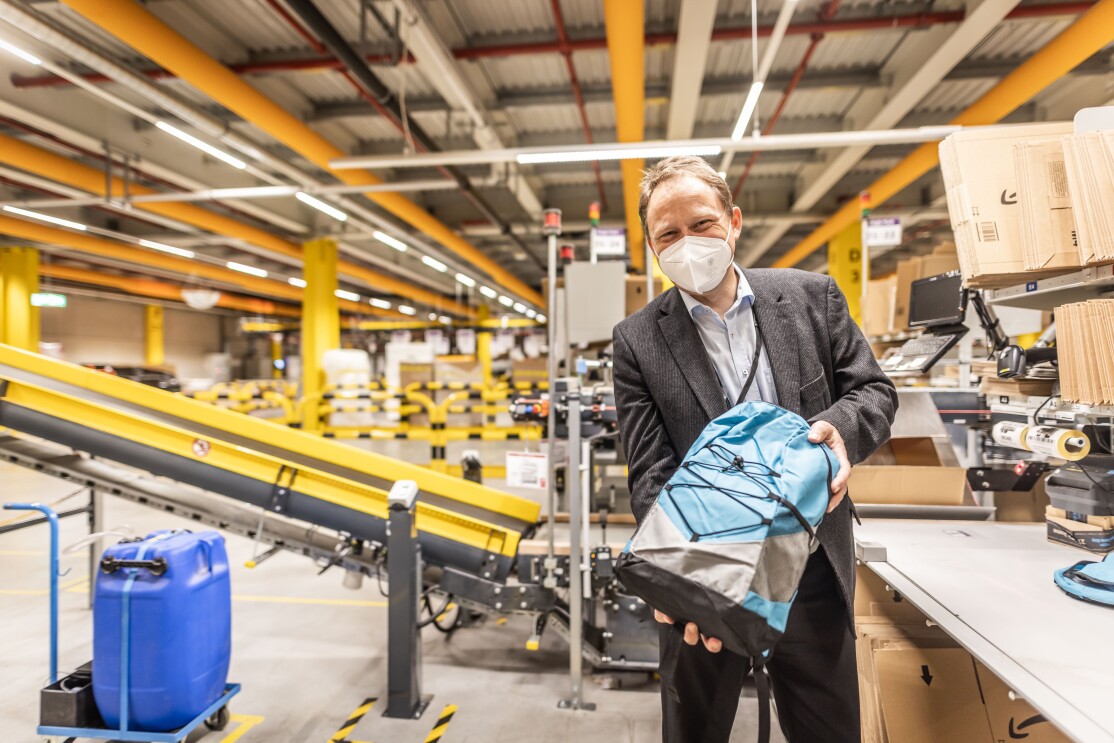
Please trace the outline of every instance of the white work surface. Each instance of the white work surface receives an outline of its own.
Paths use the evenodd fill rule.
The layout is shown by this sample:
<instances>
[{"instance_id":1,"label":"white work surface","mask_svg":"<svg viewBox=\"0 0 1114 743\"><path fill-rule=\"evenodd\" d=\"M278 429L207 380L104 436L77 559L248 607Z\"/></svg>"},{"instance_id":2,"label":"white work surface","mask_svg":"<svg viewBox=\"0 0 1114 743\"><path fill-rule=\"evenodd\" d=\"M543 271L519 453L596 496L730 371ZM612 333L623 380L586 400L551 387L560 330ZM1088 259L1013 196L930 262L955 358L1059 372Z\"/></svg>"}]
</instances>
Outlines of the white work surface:
<instances>
[{"instance_id":1,"label":"white work surface","mask_svg":"<svg viewBox=\"0 0 1114 743\"><path fill-rule=\"evenodd\" d=\"M956 640L1070 737L1085 743L1114 743L1114 609L1079 601L1062 592L1053 582L1053 571L1083 560L1101 559L1091 553L1047 542L1044 525L984 522L868 520L855 531L860 555L868 560L867 566ZM869 554L878 546L885 547L884 561L877 561Z\"/></svg>"}]
</instances>

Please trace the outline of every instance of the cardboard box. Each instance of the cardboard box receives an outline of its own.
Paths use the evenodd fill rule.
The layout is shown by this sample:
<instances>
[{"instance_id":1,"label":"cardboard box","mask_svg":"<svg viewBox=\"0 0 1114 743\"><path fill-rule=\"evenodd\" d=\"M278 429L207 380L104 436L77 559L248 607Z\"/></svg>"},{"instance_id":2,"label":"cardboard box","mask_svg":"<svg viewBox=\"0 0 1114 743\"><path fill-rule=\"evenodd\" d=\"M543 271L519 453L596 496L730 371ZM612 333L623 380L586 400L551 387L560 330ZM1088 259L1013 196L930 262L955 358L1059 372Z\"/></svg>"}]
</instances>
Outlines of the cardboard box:
<instances>
[{"instance_id":1,"label":"cardboard box","mask_svg":"<svg viewBox=\"0 0 1114 743\"><path fill-rule=\"evenodd\" d=\"M626 297L625 302L625 311L628 316L639 310L647 304L646 292L647 286L646 276L627 276L625 284ZM662 282L660 278L654 278L654 298L662 294Z\"/></svg>"},{"instance_id":2,"label":"cardboard box","mask_svg":"<svg viewBox=\"0 0 1114 743\"><path fill-rule=\"evenodd\" d=\"M541 356L533 359L511 360L511 382L516 383L528 383L535 384L546 382L548 378L548 360L546 356Z\"/></svg>"},{"instance_id":3,"label":"cardboard box","mask_svg":"<svg viewBox=\"0 0 1114 743\"><path fill-rule=\"evenodd\" d=\"M863 328L866 335L871 336L884 335L893 332L894 310L894 302L896 287L896 277L892 276L884 279L874 280L868 283L866 306L863 309Z\"/></svg>"},{"instance_id":4,"label":"cardboard box","mask_svg":"<svg viewBox=\"0 0 1114 743\"><path fill-rule=\"evenodd\" d=\"M1069 743L1070 739L1049 722L1029 704L1020 698L1011 700L1009 695L1010 689L992 672L976 660L976 674L979 682L992 735L994 741L1006 741L1023 739L1028 743Z\"/></svg>"},{"instance_id":5,"label":"cardboard box","mask_svg":"<svg viewBox=\"0 0 1114 743\"><path fill-rule=\"evenodd\" d=\"M1046 520L1046 510L1051 504L1045 488L1045 480L1041 479L1028 492L995 492L994 502L996 509L995 520L999 522L1032 523L1039 523Z\"/></svg>"},{"instance_id":6,"label":"cardboard box","mask_svg":"<svg viewBox=\"0 0 1114 743\"><path fill-rule=\"evenodd\" d=\"M1047 536L1050 541L1075 547L1100 555L1104 555L1114 551L1114 517L1102 517L1070 515L1061 509L1048 506L1046 510Z\"/></svg>"},{"instance_id":7,"label":"cardboard box","mask_svg":"<svg viewBox=\"0 0 1114 743\"><path fill-rule=\"evenodd\" d=\"M1024 261L1027 270L1040 270L1064 267L1074 269L1081 265L1079 247L1065 163L1065 153L1060 137L1045 137L1014 144L1014 156L1019 186L1018 197L1021 214L1021 233Z\"/></svg>"},{"instance_id":8,"label":"cardboard box","mask_svg":"<svg viewBox=\"0 0 1114 743\"><path fill-rule=\"evenodd\" d=\"M893 326L896 331L903 331L908 329L909 310L912 283L921 277L921 258L911 258L898 263L896 267L894 309L894 315Z\"/></svg>"},{"instance_id":9,"label":"cardboard box","mask_svg":"<svg viewBox=\"0 0 1114 743\"><path fill-rule=\"evenodd\" d=\"M960 505L964 503L967 485L967 472L965 468L930 466L860 466L853 468L849 484L850 493L856 503L931 505Z\"/></svg>"},{"instance_id":10,"label":"cardboard box","mask_svg":"<svg viewBox=\"0 0 1114 743\"><path fill-rule=\"evenodd\" d=\"M860 563L856 565L856 584L854 602L854 613L857 621L867 618L885 618L899 622L919 623L924 621L924 615L897 592L888 588L883 580L868 567Z\"/></svg>"},{"instance_id":11,"label":"cardboard box","mask_svg":"<svg viewBox=\"0 0 1114 743\"><path fill-rule=\"evenodd\" d=\"M409 385L414 383L425 384L434 381L434 365L430 363L415 363L401 362L399 365L399 371L400 387L405 390Z\"/></svg>"},{"instance_id":12,"label":"cardboard box","mask_svg":"<svg viewBox=\"0 0 1114 743\"><path fill-rule=\"evenodd\" d=\"M887 737L895 743L938 743L942 741L991 742L991 732L972 657L966 650L955 648L888 648L875 651L874 664Z\"/></svg>"},{"instance_id":13,"label":"cardboard box","mask_svg":"<svg viewBox=\"0 0 1114 743\"><path fill-rule=\"evenodd\" d=\"M455 355L436 357L434 364L434 377L437 382L448 383L483 384L483 370L482 365L475 356L465 356Z\"/></svg>"}]
</instances>

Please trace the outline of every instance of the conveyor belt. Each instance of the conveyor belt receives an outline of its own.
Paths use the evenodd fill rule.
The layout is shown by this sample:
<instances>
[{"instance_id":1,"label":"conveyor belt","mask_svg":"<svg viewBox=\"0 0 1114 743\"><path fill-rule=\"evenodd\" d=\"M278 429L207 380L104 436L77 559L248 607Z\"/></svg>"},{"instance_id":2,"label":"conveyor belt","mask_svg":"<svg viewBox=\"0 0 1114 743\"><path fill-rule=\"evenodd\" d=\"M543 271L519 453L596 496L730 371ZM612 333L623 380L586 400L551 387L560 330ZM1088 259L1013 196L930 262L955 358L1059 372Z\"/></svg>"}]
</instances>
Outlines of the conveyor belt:
<instances>
[{"instance_id":1,"label":"conveyor belt","mask_svg":"<svg viewBox=\"0 0 1114 743\"><path fill-rule=\"evenodd\" d=\"M292 518L366 540L385 542L388 488L399 479L415 480L421 489L416 520L425 561L492 579L503 579L509 571L521 537L533 529L540 513L539 504L487 487L183 397L89 369L0 345L0 425Z\"/></svg>"}]
</instances>

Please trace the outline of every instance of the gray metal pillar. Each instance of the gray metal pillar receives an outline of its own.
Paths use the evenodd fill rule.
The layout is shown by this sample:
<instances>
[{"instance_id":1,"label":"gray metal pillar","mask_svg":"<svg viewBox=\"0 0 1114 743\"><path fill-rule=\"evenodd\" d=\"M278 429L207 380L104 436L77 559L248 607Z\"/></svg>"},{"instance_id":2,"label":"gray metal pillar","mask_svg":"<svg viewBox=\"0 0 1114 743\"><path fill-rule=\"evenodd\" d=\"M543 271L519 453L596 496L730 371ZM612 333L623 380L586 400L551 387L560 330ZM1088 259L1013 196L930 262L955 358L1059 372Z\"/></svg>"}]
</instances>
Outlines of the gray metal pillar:
<instances>
[{"instance_id":1,"label":"gray metal pillar","mask_svg":"<svg viewBox=\"0 0 1114 743\"><path fill-rule=\"evenodd\" d=\"M387 545L388 581L388 701L385 717L415 719L421 717L430 700L421 696L421 655L420 632L418 627L421 590L421 558L414 516L418 490L417 483L409 480L400 480L393 485L388 495L389 513Z\"/></svg>"},{"instance_id":2,"label":"gray metal pillar","mask_svg":"<svg viewBox=\"0 0 1114 743\"><path fill-rule=\"evenodd\" d=\"M104 529L104 495L94 487L89 489L89 508L88 519L90 534L101 533ZM88 608L93 609L95 594L95 583L96 577L99 573L99 563L102 552L103 539L95 539L89 545L89 551Z\"/></svg>"},{"instance_id":3,"label":"gray metal pillar","mask_svg":"<svg viewBox=\"0 0 1114 743\"><path fill-rule=\"evenodd\" d=\"M579 384L575 378L568 378L567 383L568 412L567 417L568 441L568 459L566 473L566 499L569 511L569 629L571 694L569 698L560 701L558 707L570 709L595 710L595 704L583 701L583 634L584 612L584 562L582 552L582 529L585 518L581 490L581 400Z\"/></svg>"}]
</instances>

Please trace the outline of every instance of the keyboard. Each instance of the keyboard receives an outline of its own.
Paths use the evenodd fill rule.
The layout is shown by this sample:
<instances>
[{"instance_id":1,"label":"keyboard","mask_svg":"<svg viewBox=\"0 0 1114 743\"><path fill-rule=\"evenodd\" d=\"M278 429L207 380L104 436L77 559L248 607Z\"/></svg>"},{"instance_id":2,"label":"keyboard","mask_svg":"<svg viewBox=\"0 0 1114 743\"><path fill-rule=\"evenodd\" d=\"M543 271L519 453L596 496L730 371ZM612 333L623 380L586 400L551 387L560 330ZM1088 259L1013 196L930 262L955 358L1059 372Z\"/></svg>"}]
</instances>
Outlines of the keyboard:
<instances>
[{"instance_id":1,"label":"keyboard","mask_svg":"<svg viewBox=\"0 0 1114 743\"><path fill-rule=\"evenodd\" d=\"M925 373L962 337L962 333L946 334L924 335L908 340L892 355L881 362L882 370L888 372L906 372Z\"/></svg>"}]
</instances>

